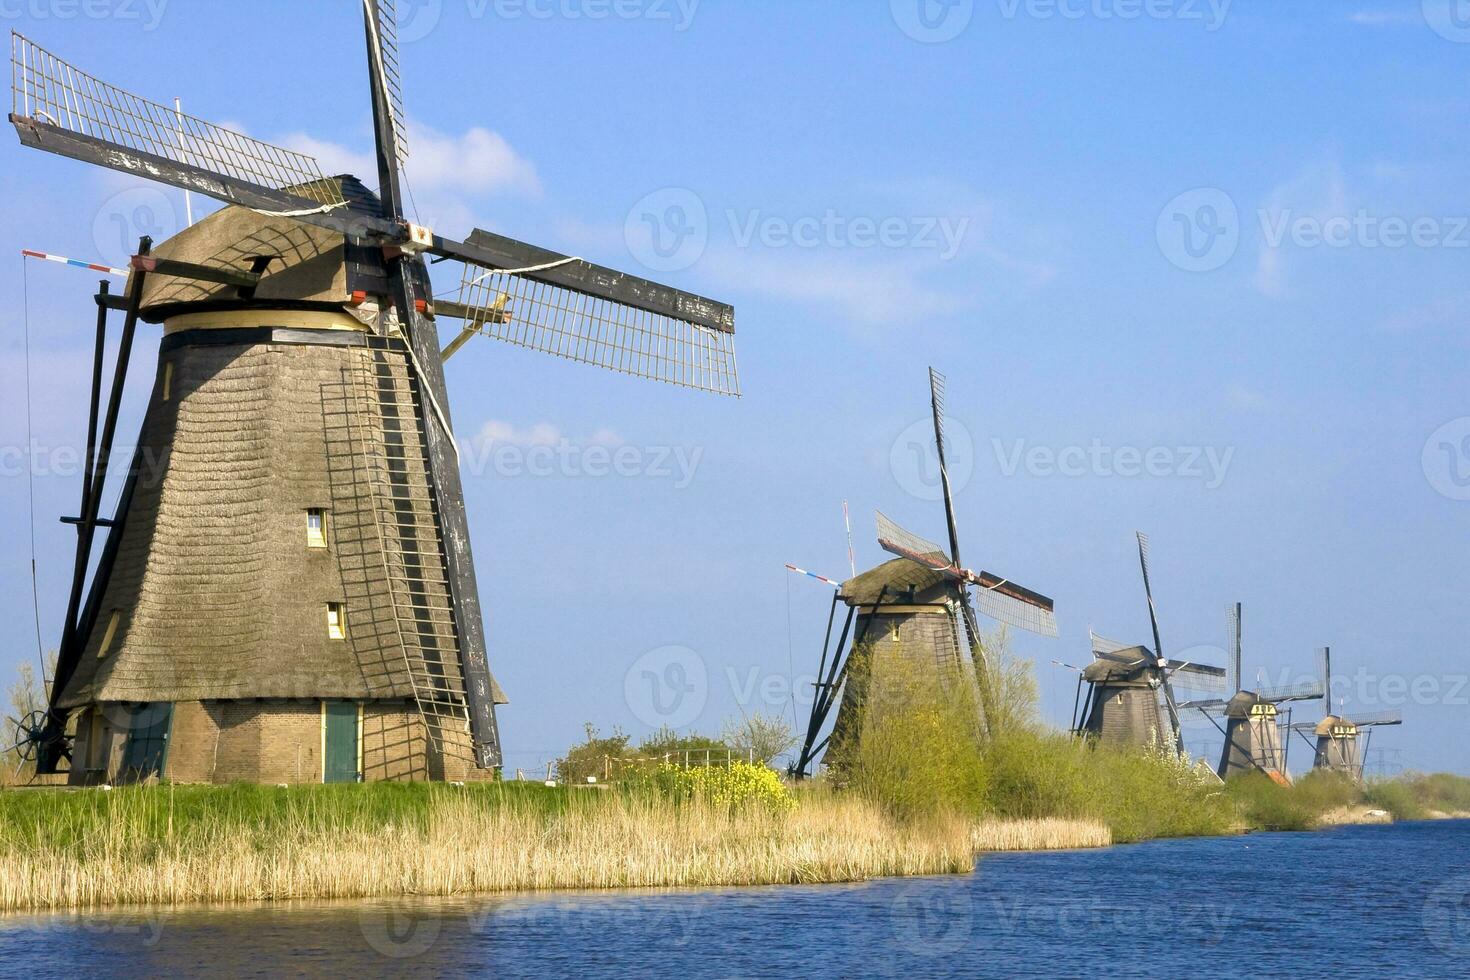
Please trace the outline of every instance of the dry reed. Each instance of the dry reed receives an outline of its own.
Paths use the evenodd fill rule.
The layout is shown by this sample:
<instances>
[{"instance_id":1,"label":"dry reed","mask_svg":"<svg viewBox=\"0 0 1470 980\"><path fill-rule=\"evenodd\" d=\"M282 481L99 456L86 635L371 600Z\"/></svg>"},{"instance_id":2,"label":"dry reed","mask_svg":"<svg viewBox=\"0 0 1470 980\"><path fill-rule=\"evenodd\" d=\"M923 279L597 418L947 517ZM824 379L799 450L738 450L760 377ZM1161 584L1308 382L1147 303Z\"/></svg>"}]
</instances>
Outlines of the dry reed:
<instances>
[{"instance_id":1,"label":"dry reed","mask_svg":"<svg viewBox=\"0 0 1470 980\"><path fill-rule=\"evenodd\" d=\"M1047 818L1026 820L994 820L979 822L972 830L971 839L975 851L1004 852L1097 848L1110 847L1114 841L1109 826L1097 821Z\"/></svg>"},{"instance_id":2,"label":"dry reed","mask_svg":"<svg viewBox=\"0 0 1470 980\"><path fill-rule=\"evenodd\" d=\"M258 830L236 819L193 823L175 833L171 810L165 834L156 832L166 790L147 797L111 793L81 834L55 833L10 833L0 840L0 910L69 909L114 905L476 894L521 891L845 882L874 877L958 873L973 868L973 851L965 822L937 819L906 826L857 798L816 795L784 814L756 807L737 810L611 793L576 793L563 807L545 808L515 798L447 791L433 794L418 818L374 826L343 824L303 814Z\"/></svg>"}]
</instances>

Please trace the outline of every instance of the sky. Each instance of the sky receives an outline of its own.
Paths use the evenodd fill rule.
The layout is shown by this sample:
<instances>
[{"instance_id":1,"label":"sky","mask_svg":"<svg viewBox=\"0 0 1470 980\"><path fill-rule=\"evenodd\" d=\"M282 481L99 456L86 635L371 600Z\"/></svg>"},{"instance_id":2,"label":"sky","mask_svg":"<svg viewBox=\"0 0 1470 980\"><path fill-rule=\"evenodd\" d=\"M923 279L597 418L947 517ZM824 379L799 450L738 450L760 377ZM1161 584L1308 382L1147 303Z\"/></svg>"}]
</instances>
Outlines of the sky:
<instances>
[{"instance_id":1,"label":"sky","mask_svg":"<svg viewBox=\"0 0 1470 980\"><path fill-rule=\"evenodd\" d=\"M1470 25L1446 2L1279 3L1167 0L399 0L414 213L449 238L478 226L733 303L743 398L716 398L477 340L447 366L457 436L478 460L464 478L493 670L513 701L499 712L508 768L537 772L592 725L640 739L661 725L710 732L751 711L805 719L832 591L783 569L787 561L835 579L849 575L842 501L850 501L857 567L878 564L874 510L932 539L945 534L928 437L927 367L944 371L964 560L1056 598L1059 639L1013 634L1012 652L1035 663L1047 719L1068 725L1079 666L1089 658L1088 629L1134 644L1149 637L1133 532L1148 531L1164 649L1223 663L1227 604L1243 602L1245 679L1274 684L1310 676L1318 646L1331 645L1347 712L1401 711L1406 724L1375 733L1371 767L1469 772L1470 397L1467 392L1470 234ZM31 567L34 528L40 646L57 644L75 538L57 519L77 509L97 275L18 257L24 247L117 266L141 232L163 239L186 220L182 193L26 149L13 140L0 154L5 201L0 324L0 617L0 678L37 657ZM326 170L373 176L361 15L355 3L0 0L0 20L96 76L218 123L317 155ZM120 433L136 433L160 328L142 328ZM1213 758L1221 738L1208 723L1191 722L1188 745Z\"/></svg>"}]
</instances>

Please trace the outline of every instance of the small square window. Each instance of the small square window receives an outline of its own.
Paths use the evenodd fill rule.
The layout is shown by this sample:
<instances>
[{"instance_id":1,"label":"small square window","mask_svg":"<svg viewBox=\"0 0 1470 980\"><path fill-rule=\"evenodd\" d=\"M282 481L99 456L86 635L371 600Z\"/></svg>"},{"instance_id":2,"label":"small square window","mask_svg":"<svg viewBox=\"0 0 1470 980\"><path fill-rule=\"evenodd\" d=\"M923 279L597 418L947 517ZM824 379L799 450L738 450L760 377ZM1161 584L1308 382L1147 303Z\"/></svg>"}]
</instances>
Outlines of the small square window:
<instances>
[{"instance_id":1,"label":"small square window","mask_svg":"<svg viewBox=\"0 0 1470 980\"><path fill-rule=\"evenodd\" d=\"M327 548L326 527L326 510L319 508L314 508L306 510L307 547L312 548Z\"/></svg>"},{"instance_id":2,"label":"small square window","mask_svg":"<svg viewBox=\"0 0 1470 980\"><path fill-rule=\"evenodd\" d=\"M121 614L120 610L113 610L110 615L106 629L98 649L97 659L104 659L111 651L120 623Z\"/></svg>"},{"instance_id":3,"label":"small square window","mask_svg":"<svg viewBox=\"0 0 1470 980\"><path fill-rule=\"evenodd\" d=\"M328 634L330 639L337 640L344 640L346 636L345 610L342 603L328 603L326 611Z\"/></svg>"},{"instance_id":4,"label":"small square window","mask_svg":"<svg viewBox=\"0 0 1470 980\"><path fill-rule=\"evenodd\" d=\"M164 363L161 382L161 401L169 401L171 398L171 392L174 369L172 361Z\"/></svg>"}]
</instances>

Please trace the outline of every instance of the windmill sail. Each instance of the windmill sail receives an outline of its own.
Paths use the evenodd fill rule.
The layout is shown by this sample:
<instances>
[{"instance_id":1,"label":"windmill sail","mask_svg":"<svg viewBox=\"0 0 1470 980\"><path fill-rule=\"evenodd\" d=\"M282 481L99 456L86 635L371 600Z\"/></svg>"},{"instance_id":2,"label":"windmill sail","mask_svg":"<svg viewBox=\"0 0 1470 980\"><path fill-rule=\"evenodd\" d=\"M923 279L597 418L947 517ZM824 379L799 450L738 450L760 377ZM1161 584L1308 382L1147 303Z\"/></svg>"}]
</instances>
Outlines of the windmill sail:
<instances>
[{"instance_id":1,"label":"windmill sail","mask_svg":"<svg viewBox=\"0 0 1470 980\"><path fill-rule=\"evenodd\" d=\"M1095 657L1104 657L1110 654L1116 654L1131 648L1130 645L1108 639L1090 630L1091 649Z\"/></svg>"},{"instance_id":2,"label":"windmill sail","mask_svg":"<svg viewBox=\"0 0 1470 980\"><path fill-rule=\"evenodd\" d=\"M1186 690L1216 693L1224 692L1226 688L1226 672L1223 668L1174 660L1169 660L1164 664L1173 684Z\"/></svg>"},{"instance_id":3,"label":"windmill sail","mask_svg":"<svg viewBox=\"0 0 1470 980\"><path fill-rule=\"evenodd\" d=\"M1256 692L1260 700L1275 703L1280 703L1321 699L1325 693L1320 680L1313 680L1267 688Z\"/></svg>"},{"instance_id":4,"label":"windmill sail","mask_svg":"<svg viewBox=\"0 0 1470 980\"><path fill-rule=\"evenodd\" d=\"M401 166L409 157L406 116L403 101L402 70L398 47L398 29L397 0L370 0L371 21L376 31L376 47L375 68L379 70L383 86L388 98L388 110L392 123L395 157Z\"/></svg>"},{"instance_id":5,"label":"windmill sail","mask_svg":"<svg viewBox=\"0 0 1470 980\"><path fill-rule=\"evenodd\" d=\"M878 543L885 551L911 560L931 570L948 573L951 577L959 578L959 573L951 559L941 546L904 529L881 512L876 513Z\"/></svg>"},{"instance_id":6,"label":"windmill sail","mask_svg":"<svg viewBox=\"0 0 1470 980\"><path fill-rule=\"evenodd\" d=\"M458 304L437 306L463 318L474 332L497 340L630 375L723 395L740 395L733 340L734 318L730 306L476 229L464 244L437 240L430 251L464 261Z\"/></svg>"},{"instance_id":7,"label":"windmill sail","mask_svg":"<svg viewBox=\"0 0 1470 980\"><path fill-rule=\"evenodd\" d=\"M1350 720L1359 728L1403 725L1402 713L1391 710L1353 716Z\"/></svg>"},{"instance_id":8,"label":"windmill sail","mask_svg":"<svg viewBox=\"0 0 1470 980\"><path fill-rule=\"evenodd\" d=\"M334 213L345 206L338 182L327 180L313 157L267 143L139 97L81 71L17 33L12 33L13 101L10 119L25 145L170 184L226 202L343 230L347 215ZM362 233L390 234L389 224L354 215Z\"/></svg>"}]
</instances>

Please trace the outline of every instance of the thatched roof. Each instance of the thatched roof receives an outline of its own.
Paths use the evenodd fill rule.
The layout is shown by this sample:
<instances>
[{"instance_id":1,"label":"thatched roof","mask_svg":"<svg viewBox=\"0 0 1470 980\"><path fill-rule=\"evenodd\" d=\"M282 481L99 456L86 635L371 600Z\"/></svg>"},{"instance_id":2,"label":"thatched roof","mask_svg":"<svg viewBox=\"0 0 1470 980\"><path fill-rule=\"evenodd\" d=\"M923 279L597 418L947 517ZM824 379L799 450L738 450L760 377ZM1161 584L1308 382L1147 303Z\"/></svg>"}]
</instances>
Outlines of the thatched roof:
<instances>
[{"instance_id":1,"label":"thatched roof","mask_svg":"<svg viewBox=\"0 0 1470 980\"><path fill-rule=\"evenodd\" d=\"M380 251L353 245L340 233L284 217L269 216L240 206L226 206L156 246L153 256L248 272L256 256L274 256L254 294L253 303L286 301L295 306L327 305L341 307L358 288L379 294L386 291ZM142 303L143 319L155 322L180 312L180 305L240 306L239 290L233 286L153 274L146 279ZM353 176L332 177L346 201L341 213L381 215L378 198Z\"/></svg>"},{"instance_id":2,"label":"thatched roof","mask_svg":"<svg viewBox=\"0 0 1470 980\"><path fill-rule=\"evenodd\" d=\"M872 605L883 594L885 603L911 601L918 604L941 602L954 595L949 580L939 573L906 558L896 558L863 573L843 583L840 593L843 600L850 606Z\"/></svg>"},{"instance_id":3,"label":"thatched roof","mask_svg":"<svg viewBox=\"0 0 1470 980\"><path fill-rule=\"evenodd\" d=\"M1111 684L1134 683L1147 684L1151 673L1150 668L1155 659L1150 649L1141 646L1120 650L1111 656L1126 658L1126 662L1103 658L1096 659L1083 670L1083 678L1091 684Z\"/></svg>"}]
</instances>

